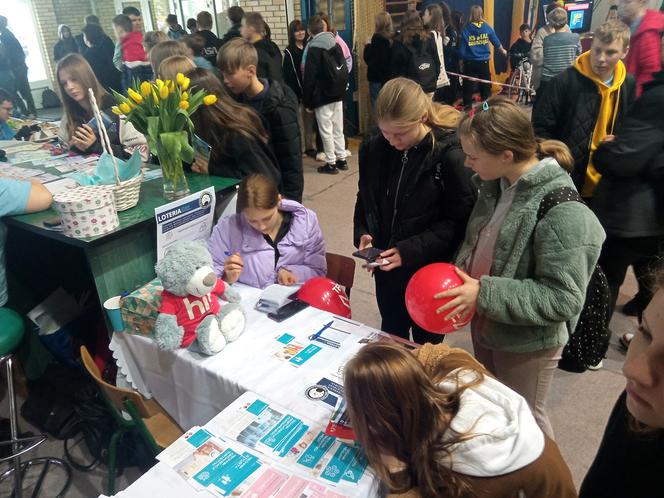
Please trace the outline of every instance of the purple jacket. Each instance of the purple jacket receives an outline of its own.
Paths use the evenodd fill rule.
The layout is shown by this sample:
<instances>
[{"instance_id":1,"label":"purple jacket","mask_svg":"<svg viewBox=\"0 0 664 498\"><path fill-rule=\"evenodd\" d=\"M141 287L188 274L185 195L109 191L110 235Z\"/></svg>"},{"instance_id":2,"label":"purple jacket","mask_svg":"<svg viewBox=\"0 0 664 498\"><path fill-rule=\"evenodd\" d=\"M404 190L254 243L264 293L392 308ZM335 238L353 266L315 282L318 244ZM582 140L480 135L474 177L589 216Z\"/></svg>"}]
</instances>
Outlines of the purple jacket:
<instances>
[{"instance_id":1,"label":"purple jacket","mask_svg":"<svg viewBox=\"0 0 664 498\"><path fill-rule=\"evenodd\" d=\"M213 260L215 273L221 277L224 269L224 262L229 254L240 253L245 267L237 281L258 288L264 288L276 282L278 269L284 268L292 272L300 283L317 276L326 276L325 244L316 214L297 202L283 199L279 210L292 213L290 230L278 244L280 256L276 268L274 264L274 250L265 240L262 233L252 228L241 213L234 214L221 219L213 230L208 245Z\"/></svg>"}]
</instances>

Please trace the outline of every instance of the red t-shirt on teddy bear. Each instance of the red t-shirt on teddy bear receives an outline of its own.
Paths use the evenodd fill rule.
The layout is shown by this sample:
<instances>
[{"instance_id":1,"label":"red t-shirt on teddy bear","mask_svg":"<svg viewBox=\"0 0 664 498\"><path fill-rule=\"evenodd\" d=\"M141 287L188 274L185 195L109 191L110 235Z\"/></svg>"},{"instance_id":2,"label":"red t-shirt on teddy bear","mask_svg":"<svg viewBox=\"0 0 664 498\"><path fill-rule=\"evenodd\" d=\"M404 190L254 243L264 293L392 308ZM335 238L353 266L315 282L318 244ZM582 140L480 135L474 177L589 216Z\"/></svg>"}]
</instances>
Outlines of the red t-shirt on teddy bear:
<instances>
[{"instance_id":1,"label":"red t-shirt on teddy bear","mask_svg":"<svg viewBox=\"0 0 664 498\"><path fill-rule=\"evenodd\" d=\"M184 336L180 347L188 347L196 338L195 329L204 317L212 314L216 315L220 309L220 305L217 296L222 295L225 288L224 281L218 278L215 287L211 293L201 297L195 296L190 294L184 297L178 296L169 292L164 290L162 294L162 303L159 309L160 313L175 315L178 324L184 328Z\"/></svg>"}]
</instances>

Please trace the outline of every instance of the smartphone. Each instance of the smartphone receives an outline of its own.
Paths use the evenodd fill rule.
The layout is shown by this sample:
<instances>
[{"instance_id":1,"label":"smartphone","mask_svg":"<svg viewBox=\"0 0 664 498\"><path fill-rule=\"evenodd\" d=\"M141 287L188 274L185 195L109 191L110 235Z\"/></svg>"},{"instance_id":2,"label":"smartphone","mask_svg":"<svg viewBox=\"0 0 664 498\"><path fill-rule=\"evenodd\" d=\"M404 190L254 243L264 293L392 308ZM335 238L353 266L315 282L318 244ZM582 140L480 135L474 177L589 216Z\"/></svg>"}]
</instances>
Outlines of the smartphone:
<instances>
[{"instance_id":1,"label":"smartphone","mask_svg":"<svg viewBox=\"0 0 664 498\"><path fill-rule=\"evenodd\" d=\"M374 262L380 255L384 250L372 247L357 251L352 254L353 256L358 258L363 259L370 263Z\"/></svg>"},{"instance_id":2,"label":"smartphone","mask_svg":"<svg viewBox=\"0 0 664 498\"><path fill-rule=\"evenodd\" d=\"M104 126L107 130L113 123L112 119L108 115L103 112L100 112ZM97 120L94 116L91 120L85 124L89 125L96 134L99 130Z\"/></svg>"},{"instance_id":3,"label":"smartphone","mask_svg":"<svg viewBox=\"0 0 664 498\"><path fill-rule=\"evenodd\" d=\"M291 317L309 306L309 304L303 301L297 300L293 300L280 308L274 313L270 313L266 316L271 319L277 322L281 322Z\"/></svg>"},{"instance_id":4,"label":"smartphone","mask_svg":"<svg viewBox=\"0 0 664 498\"><path fill-rule=\"evenodd\" d=\"M206 142L197 135L195 133L192 138L192 146L196 155L201 157L209 162L211 154L212 147Z\"/></svg>"}]
</instances>

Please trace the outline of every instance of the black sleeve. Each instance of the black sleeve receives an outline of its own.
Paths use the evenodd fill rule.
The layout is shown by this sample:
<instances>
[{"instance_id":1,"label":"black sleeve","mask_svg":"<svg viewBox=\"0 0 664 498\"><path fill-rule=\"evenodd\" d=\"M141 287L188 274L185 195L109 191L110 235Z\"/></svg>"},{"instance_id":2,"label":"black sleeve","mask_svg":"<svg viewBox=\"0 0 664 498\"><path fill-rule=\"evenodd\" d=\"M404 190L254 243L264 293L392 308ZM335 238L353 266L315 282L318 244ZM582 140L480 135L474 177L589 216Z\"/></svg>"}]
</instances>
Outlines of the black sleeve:
<instances>
[{"instance_id":1,"label":"black sleeve","mask_svg":"<svg viewBox=\"0 0 664 498\"><path fill-rule=\"evenodd\" d=\"M372 65L376 62L374 54L375 54L375 49L373 45L373 37L371 43L365 45L363 53L363 57L365 62L367 66L371 66Z\"/></svg>"},{"instance_id":2,"label":"black sleeve","mask_svg":"<svg viewBox=\"0 0 664 498\"><path fill-rule=\"evenodd\" d=\"M284 52L282 65L282 69L284 82L295 94L298 98L298 100L301 99L301 90L300 88L297 70L294 66L294 61L289 52L287 48Z\"/></svg>"},{"instance_id":3,"label":"black sleeve","mask_svg":"<svg viewBox=\"0 0 664 498\"><path fill-rule=\"evenodd\" d=\"M306 108L313 109L314 105L315 88L317 82L319 66L319 55L318 50L312 49L308 49L303 76L303 103Z\"/></svg>"},{"instance_id":4,"label":"black sleeve","mask_svg":"<svg viewBox=\"0 0 664 498\"><path fill-rule=\"evenodd\" d=\"M593 156L593 164L600 174L615 177L630 177L640 175L647 171L656 156L663 151L664 135L664 127L656 125L657 121L661 121L661 103L646 94L635 102L619 130L614 141L601 143Z\"/></svg>"},{"instance_id":5,"label":"black sleeve","mask_svg":"<svg viewBox=\"0 0 664 498\"><path fill-rule=\"evenodd\" d=\"M448 261L452 259L464 237L468 219L475 203L477 196L477 190L471 182L473 172L464 166L465 155L459 146L454 146L444 155L442 171L443 194L438 218L427 230L397 243L402 259L409 266L415 265L420 262L444 259Z\"/></svg>"},{"instance_id":6,"label":"black sleeve","mask_svg":"<svg viewBox=\"0 0 664 498\"><path fill-rule=\"evenodd\" d=\"M359 247L360 237L365 234L369 234L375 237L375 234L371 234L369 230L361 190L363 187L363 179L367 172L369 157L369 152L371 140L365 140L361 145L358 156L359 171L358 180L358 189L354 211L353 225L353 243L355 247Z\"/></svg>"},{"instance_id":7,"label":"black sleeve","mask_svg":"<svg viewBox=\"0 0 664 498\"><path fill-rule=\"evenodd\" d=\"M554 78L547 84L543 93L538 99L537 105L534 106L532 113L532 121L536 137L547 139L560 139L562 135L559 131L563 125L564 114L568 109L563 109L564 96L565 92L570 90L565 83L566 79L566 73L562 73Z\"/></svg>"},{"instance_id":8,"label":"black sleeve","mask_svg":"<svg viewBox=\"0 0 664 498\"><path fill-rule=\"evenodd\" d=\"M427 42L430 52L434 61L435 72L438 79L441 69L440 58L438 53L438 49L435 41L433 33L431 33Z\"/></svg>"},{"instance_id":9,"label":"black sleeve","mask_svg":"<svg viewBox=\"0 0 664 498\"><path fill-rule=\"evenodd\" d=\"M283 101L269 117L269 126L271 133L271 141L281 173L285 197L301 203L303 191L303 169L300 139L300 133L297 115L297 99L289 87L283 86L285 97Z\"/></svg>"}]
</instances>

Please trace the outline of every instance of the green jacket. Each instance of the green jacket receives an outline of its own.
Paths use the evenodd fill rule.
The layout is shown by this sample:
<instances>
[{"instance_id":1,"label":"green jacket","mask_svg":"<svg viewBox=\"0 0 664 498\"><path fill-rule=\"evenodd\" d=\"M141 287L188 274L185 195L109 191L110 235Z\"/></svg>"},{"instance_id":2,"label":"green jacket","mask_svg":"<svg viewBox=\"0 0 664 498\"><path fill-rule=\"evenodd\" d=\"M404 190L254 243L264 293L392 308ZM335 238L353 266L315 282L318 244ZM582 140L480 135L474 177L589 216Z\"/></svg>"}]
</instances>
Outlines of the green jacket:
<instances>
[{"instance_id":1,"label":"green jacket","mask_svg":"<svg viewBox=\"0 0 664 498\"><path fill-rule=\"evenodd\" d=\"M557 188L574 186L570 176L551 158L541 169L526 174L519 181L513 203L503 223L495 244L491 274L481 277L477 313L485 318L479 342L489 349L512 352L531 352L565 345L568 339L568 328L573 331L584 303L587 285L598 259L605 234L598 220L588 207L578 202L565 202L550 209L543 219L537 222L536 215L541 199L549 192ZM468 268L481 229L489 222L501 191L499 181L481 181L477 176L473 179L479 184L479 195L467 226L465 239L455 260L460 268Z\"/></svg>"}]
</instances>

